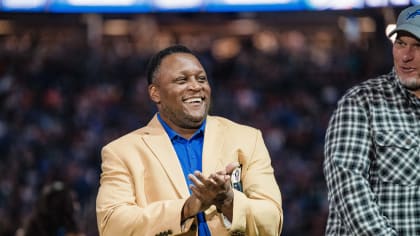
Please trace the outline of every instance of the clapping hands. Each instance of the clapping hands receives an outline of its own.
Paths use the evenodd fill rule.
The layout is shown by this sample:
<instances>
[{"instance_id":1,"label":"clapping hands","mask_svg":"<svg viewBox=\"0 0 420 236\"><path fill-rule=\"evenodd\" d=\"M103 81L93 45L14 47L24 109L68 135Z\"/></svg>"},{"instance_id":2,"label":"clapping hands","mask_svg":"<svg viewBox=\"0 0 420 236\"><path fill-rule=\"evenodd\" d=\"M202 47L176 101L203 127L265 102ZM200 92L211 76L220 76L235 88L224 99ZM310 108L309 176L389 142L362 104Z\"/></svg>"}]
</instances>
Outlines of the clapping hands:
<instances>
[{"instance_id":1,"label":"clapping hands","mask_svg":"<svg viewBox=\"0 0 420 236\"><path fill-rule=\"evenodd\" d=\"M232 172L240 163L234 162L226 166L225 170L218 171L209 175L208 177L204 176L200 171L196 171L188 176L193 184L189 186L192 193L191 197L188 199L184 207L184 216L187 217L195 215L199 212L208 209L211 205L215 205L218 211L224 213L229 218L231 218L233 205L233 200L234 194L230 182L230 176Z\"/></svg>"}]
</instances>

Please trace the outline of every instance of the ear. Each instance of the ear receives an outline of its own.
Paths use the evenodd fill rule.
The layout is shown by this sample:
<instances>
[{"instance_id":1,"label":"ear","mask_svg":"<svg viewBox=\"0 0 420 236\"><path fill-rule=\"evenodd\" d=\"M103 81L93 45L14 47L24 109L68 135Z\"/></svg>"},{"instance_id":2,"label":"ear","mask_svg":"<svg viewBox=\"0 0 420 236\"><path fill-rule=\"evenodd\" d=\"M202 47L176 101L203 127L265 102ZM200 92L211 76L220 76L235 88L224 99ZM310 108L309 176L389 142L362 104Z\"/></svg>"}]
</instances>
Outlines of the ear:
<instances>
[{"instance_id":1,"label":"ear","mask_svg":"<svg viewBox=\"0 0 420 236\"><path fill-rule=\"evenodd\" d=\"M149 96L151 100L157 104L161 103L160 102L160 95L158 87L154 84L150 84L148 87Z\"/></svg>"}]
</instances>

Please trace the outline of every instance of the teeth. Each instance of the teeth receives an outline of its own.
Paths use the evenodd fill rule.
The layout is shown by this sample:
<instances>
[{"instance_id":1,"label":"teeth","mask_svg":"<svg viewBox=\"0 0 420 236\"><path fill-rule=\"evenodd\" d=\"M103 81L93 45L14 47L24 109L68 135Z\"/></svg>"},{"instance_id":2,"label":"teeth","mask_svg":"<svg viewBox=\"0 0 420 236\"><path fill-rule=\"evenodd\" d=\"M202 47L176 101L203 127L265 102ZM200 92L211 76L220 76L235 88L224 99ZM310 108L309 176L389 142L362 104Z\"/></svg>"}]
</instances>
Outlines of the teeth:
<instances>
[{"instance_id":1,"label":"teeth","mask_svg":"<svg viewBox=\"0 0 420 236\"><path fill-rule=\"evenodd\" d=\"M203 100L200 98L188 98L190 99L186 99L185 102L190 103L202 102L201 101Z\"/></svg>"}]
</instances>

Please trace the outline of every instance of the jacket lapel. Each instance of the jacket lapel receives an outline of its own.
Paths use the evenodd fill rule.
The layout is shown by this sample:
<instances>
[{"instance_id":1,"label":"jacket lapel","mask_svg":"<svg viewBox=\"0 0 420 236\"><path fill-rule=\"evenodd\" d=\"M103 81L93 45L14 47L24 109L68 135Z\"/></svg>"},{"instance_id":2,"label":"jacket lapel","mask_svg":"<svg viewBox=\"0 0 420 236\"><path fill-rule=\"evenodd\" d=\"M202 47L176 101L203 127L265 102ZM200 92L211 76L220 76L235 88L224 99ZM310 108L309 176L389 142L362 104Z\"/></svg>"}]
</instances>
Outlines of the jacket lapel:
<instances>
[{"instance_id":1,"label":"jacket lapel","mask_svg":"<svg viewBox=\"0 0 420 236\"><path fill-rule=\"evenodd\" d=\"M144 140L161 164L171 181L178 194L183 197L188 197L190 194L184 177L183 172L175 151L169 138L155 115L147 126L145 131L146 135L142 135ZM207 117L204 139L202 162L202 171L205 176L209 175L224 168L222 162L223 155L222 150L224 142L223 127L218 121L211 116Z\"/></svg>"},{"instance_id":2,"label":"jacket lapel","mask_svg":"<svg viewBox=\"0 0 420 236\"><path fill-rule=\"evenodd\" d=\"M149 135L144 135L143 138L146 144L147 144L161 164L163 168L169 177L175 189L180 196L184 198L189 196L189 191L184 177L183 172L175 151L169 138L165 131L159 122L156 115L152 119L147 126L146 133Z\"/></svg>"},{"instance_id":3,"label":"jacket lapel","mask_svg":"<svg viewBox=\"0 0 420 236\"><path fill-rule=\"evenodd\" d=\"M203 157L202 164L203 174L206 176L219 170L223 170L224 166L222 165L222 161L223 155L222 150L224 142L223 128L221 124L217 120L211 116L207 117L205 132L203 148Z\"/></svg>"}]
</instances>

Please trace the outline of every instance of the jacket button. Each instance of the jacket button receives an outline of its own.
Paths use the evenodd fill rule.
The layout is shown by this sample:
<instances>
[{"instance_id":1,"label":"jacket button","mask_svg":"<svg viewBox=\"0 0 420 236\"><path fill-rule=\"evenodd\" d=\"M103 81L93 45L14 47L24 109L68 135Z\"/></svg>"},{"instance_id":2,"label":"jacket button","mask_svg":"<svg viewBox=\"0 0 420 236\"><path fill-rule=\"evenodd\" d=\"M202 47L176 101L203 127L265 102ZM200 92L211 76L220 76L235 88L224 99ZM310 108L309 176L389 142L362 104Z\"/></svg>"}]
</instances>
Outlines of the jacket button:
<instances>
[{"instance_id":1,"label":"jacket button","mask_svg":"<svg viewBox=\"0 0 420 236\"><path fill-rule=\"evenodd\" d=\"M168 235L169 235L173 234L172 230L168 230L167 233L168 231Z\"/></svg>"},{"instance_id":2,"label":"jacket button","mask_svg":"<svg viewBox=\"0 0 420 236\"><path fill-rule=\"evenodd\" d=\"M235 231L231 233L231 236L241 236L246 235L242 232L238 231Z\"/></svg>"}]
</instances>

